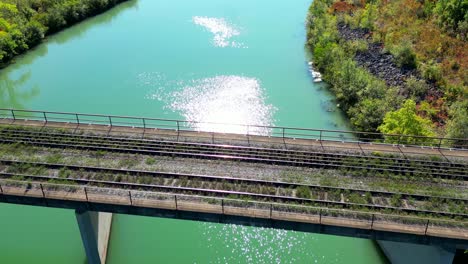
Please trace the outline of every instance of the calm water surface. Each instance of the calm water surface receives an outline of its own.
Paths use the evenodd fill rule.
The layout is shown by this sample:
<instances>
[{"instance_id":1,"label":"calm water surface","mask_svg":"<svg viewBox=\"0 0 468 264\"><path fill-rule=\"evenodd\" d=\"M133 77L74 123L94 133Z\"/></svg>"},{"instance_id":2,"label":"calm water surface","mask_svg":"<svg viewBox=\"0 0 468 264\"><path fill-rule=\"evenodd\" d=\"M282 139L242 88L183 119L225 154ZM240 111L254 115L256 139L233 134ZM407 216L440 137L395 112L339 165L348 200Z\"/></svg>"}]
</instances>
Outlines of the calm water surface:
<instances>
[{"instance_id":1,"label":"calm water surface","mask_svg":"<svg viewBox=\"0 0 468 264\"><path fill-rule=\"evenodd\" d=\"M307 55L304 49L305 34L304 21L310 0L277 1L263 0L204 0L194 1L140 0L125 3L100 16L88 20L49 38L46 43L17 59L15 63L0 71L0 107L173 118L199 121L341 129L346 129L346 122L335 108L330 96L322 85L314 84L307 68ZM176 220L117 215L114 219L108 262L112 264L123 263L382 263L381 259L372 241L267 229L213 224ZM1 263L86 263L73 211L0 204L0 224L5 227L0 238ZM203 126L196 129L222 131L245 132L234 126ZM252 131L263 135L269 131Z\"/></svg>"}]
</instances>

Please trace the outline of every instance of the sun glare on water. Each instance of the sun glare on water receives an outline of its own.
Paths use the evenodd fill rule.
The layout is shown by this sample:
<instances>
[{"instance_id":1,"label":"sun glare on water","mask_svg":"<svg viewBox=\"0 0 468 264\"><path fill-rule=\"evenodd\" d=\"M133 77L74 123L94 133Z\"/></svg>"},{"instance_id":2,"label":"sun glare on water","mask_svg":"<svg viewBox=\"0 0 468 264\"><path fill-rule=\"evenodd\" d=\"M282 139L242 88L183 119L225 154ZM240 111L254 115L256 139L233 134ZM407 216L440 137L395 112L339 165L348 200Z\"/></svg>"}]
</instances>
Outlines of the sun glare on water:
<instances>
[{"instance_id":1,"label":"sun glare on water","mask_svg":"<svg viewBox=\"0 0 468 264\"><path fill-rule=\"evenodd\" d=\"M247 48L243 43L232 41L229 39L240 35L240 30L234 25L228 22L223 18L215 18L209 17L195 16L191 19L193 23L202 27L203 27L213 34L213 39L212 41L215 47L224 47Z\"/></svg>"},{"instance_id":2,"label":"sun glare on water","mask_svg":"<svg viewBox=\"0 0 468 264\"><path fill-rule=\"evenodd\" d=\"M219 76L191 81L193 82L184 86L181 90L173 93L173 100L169 107L171 110L179 112L184 116L186 120L195 121L201 123L193 123L194 129L201 131L246 134L268 135L270 132L268 128L254 127L245 126L248 125L273 126L272 118L275 108L271 105L265 104L265 97L259 81L257 79L241 76L230 75L228 76ZM224 123L222 124L213 124L215 123Z\"/></svg>"},{"instance_id":3,"label":"sun glare on water","mask_svg":"<svg viewBox=\"0 0 468 264\"><path fill-rule=\"evenodd\" d=\"M263 89L259 80L255 78L233 75L221 75L208 78L196 79L189 81L167 81L161 73L144 73L139 76L141 85L145 86L149 86L153 89L147 96L148 99L158 100L164 102L165 108L171 111L179 113L185 120L190 121L191 127L197 131L261 135L269 135L271 132L269 128L257 126L274 126L273 117L276 109L272 104L267 104Z\"/></svg>"}]
</instances>

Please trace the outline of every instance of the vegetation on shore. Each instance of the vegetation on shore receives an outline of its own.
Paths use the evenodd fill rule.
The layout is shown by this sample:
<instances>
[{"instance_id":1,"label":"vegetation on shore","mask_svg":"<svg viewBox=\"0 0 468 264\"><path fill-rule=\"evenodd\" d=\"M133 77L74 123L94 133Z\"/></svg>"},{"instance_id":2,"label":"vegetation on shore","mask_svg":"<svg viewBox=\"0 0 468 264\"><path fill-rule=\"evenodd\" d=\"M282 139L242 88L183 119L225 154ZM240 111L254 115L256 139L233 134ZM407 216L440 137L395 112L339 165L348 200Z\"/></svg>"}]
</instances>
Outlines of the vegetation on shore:
<instances>
[{"instance_id":1,"label":"vegetation on shore","mask_svg":"<svg viewBox=\"0 0 468 264\"><path fill-rule=\"evenodd\" d=\"M14 56L21 54L40 43L48 35L70 26L89 17L96 15L126 0L0 0L0 68L5 66L11 61Z\"/></svg>"},{"instance_id":2,"label":"vegetation on shore","mask_svg":"<svg viewBox=\"0 0 468 264\"><path fill-rule=\"evenodd\" d=\"M371 132L414 134L424 136L444 136L458 138L468 138L468 42L468 5L466 1L458 0L397 0L393 1L377 0L349 0L345 1L327 0L314 0L310 9L307 21L308 35L307 43L313 54L315 66L322 72L325 80L331 84L331 90L336 96L341 108L350 118L352 124L356 130ZM402 107L407 110L397 110Z\"/></svg>"}]
</instances>

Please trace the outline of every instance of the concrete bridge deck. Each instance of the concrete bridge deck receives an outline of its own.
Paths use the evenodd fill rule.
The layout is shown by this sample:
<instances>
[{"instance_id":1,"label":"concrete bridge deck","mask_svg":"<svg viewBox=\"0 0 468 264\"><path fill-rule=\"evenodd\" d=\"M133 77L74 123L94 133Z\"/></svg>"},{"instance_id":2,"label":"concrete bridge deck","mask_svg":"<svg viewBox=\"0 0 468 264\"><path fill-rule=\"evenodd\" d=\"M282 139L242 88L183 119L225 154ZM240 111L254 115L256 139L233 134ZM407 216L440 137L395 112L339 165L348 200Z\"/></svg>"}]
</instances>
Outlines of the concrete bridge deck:
<instances>
[{"instance_id":1,"label":"concrete bridge deck","mask_svg":"<svg viewBox=\"0 0 468 264\"><path fill-rule=\"evenodd\" d=\"M295 205L285 205L274 203L247 201L233 199L217 198L129 190L94 187L82 187L71 185L0 180L1 202L51 207L118 213L175 218L224 223L232 223L257 226L274 227L296 230L383 240L418 243L432 245L445 245L452 244L461 247L468 247L468 222L463 222L381 214L347 210L318 208Z\"/></svg>"},{"instance_id":2,"label":"concrete bridge deck","mask_svg":"<svg viewBox=\"0 0 468 264\"><path fill-rule=\"evenodd\" d=\"M108 188L85 185L54 184L49 182L21 181L9 179L0 179L0 202L73 209L77 211L78 222L85 226L90 225L86 219L81 216L82 212L93 211L186 219L191 220L270 227L309 232L320 233L435 246L449 249L468 248L468 222L463 221L396 215L380 213L371 213L346 209L335 209L268 202L250 201L204 196L151 192L132 189ZM331 153L368 156L390 155L401 158L431 159L449 164L468 162L468 150L463 148L453 148L443 145L444 139L440 139L432 146L410 146L399 144L386 144L369 141L360 141L348 135L343 136L339 131L306 130L308 133L298 133L296 129L279 128L279 134L272 130L272 136L252 135L248 133L240 134L201 132L185 129L177 122L177 126L150 127L143 119L143 126L128 126L128 122L117 122L110 117L107 124L101 120L85 120L76 118L78 122L59 120L47 117L45 113L43 119L37 117L21 118L17 116L0 119L0 127L29 127L46 131L51 128L79 134L153 140L158 141L203 143L210 145L225 145ZM81 234L86 237L87 231Z\"/></svg>"}]
</instances>

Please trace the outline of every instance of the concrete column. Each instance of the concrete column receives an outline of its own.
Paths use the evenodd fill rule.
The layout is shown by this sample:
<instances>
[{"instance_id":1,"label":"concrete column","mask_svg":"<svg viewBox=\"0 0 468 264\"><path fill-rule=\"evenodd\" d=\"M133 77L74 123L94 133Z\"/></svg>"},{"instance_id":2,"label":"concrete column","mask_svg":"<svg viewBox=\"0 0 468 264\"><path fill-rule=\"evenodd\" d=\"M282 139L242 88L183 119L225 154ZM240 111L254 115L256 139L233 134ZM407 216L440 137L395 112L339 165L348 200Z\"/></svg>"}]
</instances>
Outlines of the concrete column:
<instances>
[{"instance_id":1,"label":"concrete column","mask_svg":"<svg viewBox=\"0 0 468 264\"><path fill-rule=\"evenodd\" d=\"M75 213L84 247L88 262L88 264L105 264L107 255L108 244L110 235L112 219L112 213L108 213L87 211L80 211L76 210Z\"/></svg>"},{"instance_id":2,"label":"concrete column","mask_svg":"<svg viewBox=\"0 0 468 264\"><path fill-rule=\"evenodd\" d=\"M455 248L451 250L435 246L423 245L408 243L388 241L383 241L381 240L377 242L384 253L388 259L392 264L443 264L452 263L455 255Z\"/></svg>"}]
</instances>

